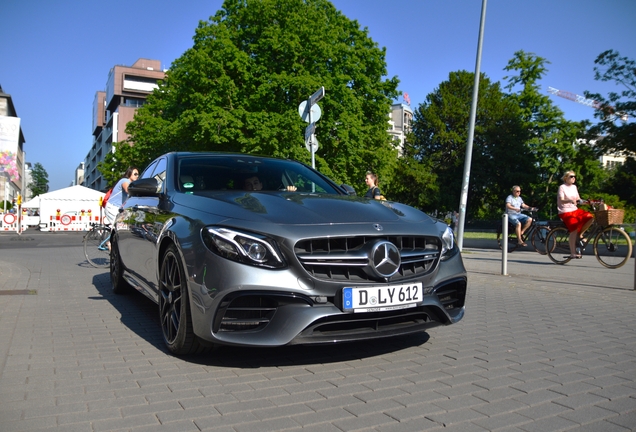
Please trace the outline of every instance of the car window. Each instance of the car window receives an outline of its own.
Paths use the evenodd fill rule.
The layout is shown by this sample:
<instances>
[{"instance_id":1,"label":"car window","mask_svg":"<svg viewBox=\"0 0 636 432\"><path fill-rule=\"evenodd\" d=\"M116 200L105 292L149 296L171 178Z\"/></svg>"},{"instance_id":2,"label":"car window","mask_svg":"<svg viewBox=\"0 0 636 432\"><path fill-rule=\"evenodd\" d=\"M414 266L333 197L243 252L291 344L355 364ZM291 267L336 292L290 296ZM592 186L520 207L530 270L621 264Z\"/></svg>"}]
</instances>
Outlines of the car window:
<instances>
[{"instance_id":1,"label":"car window","mask_svg":"<svg viewBox=\"0 0 636 432\"><path fill-rule=\"evenodd\" d=\"M158 161L155 160L144 170L139 178L150 178L158 162Z\"/></svg>"},{"instance_id":2,"label":"car window","mask_svg":"<svg viewBox=\"0 0 636 432\"><path fill-rule=\"evenodd\" d=\"M158 185L157 192L164 192L165 188L166 171L167 163L166 158L161 158L158 162L154 170L153 169L152 177L156 179Z\"/></svg>"},{"instance_id":3,"label":"car window","mask_svg":"<svg viewBox=\"0 0 636 432\"><path fill-rule=\"evenodd\" d=\"M195 194L200 191L244 190L246 182L251 183L258 179L262 191L279 191L286 190L290 186L294 186L298 192L310 192L340 194L339 190L327 180L306 166L294 161L263 158L252 156L240 156L222 155L200 156L194 157L184 157L179 162L177 180L179 191L190 194Z\"/></svg>"},{"instance_id":4,"label":"car window","mask_svg":"<svg viewBox=\"0 0 636 432\"><path fill-rule=\"evenodd\" d=\"M156 178L158 186L157 188L157 192L163 192L165 185L166 169L167 163L166 158L162 158L152 162L143 172L140 178Z\"/></svg>"},{"instance_id":5,"label":"car window","mask_svg":"<svg viewBox=\"0 0 636 432\"><path fill-rule=\"evenodd\" d=\"M307 176L302 172L291 170L286 169L282 174L282 181L285 187L290 186L295 186L298 191L305 192L328 193L330 192L324 186L324 184L320 182L317 183Z\"/></svg>"}]
</instances>

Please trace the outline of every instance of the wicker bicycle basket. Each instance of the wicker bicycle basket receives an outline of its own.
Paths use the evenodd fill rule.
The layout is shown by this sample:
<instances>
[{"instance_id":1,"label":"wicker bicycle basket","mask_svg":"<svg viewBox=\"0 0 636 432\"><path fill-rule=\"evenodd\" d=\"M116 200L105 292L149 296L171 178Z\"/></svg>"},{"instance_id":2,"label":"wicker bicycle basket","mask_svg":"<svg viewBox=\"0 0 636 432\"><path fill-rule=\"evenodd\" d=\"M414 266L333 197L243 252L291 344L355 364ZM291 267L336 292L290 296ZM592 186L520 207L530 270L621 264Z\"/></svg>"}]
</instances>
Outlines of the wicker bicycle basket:
<instances>
[{"instance_id":1,"label":"wicker bicycle basket","mask_svg":"<svg viewBox=\"0 0 636 432\"><path fill-rule=\"evenodd\" d=\"M624 210L620 209L611 209L607 210L598 211L594 212L597 223L602 226L606 226L616 224L622 224L624 217Z\"/></svg>"}]
</instances>

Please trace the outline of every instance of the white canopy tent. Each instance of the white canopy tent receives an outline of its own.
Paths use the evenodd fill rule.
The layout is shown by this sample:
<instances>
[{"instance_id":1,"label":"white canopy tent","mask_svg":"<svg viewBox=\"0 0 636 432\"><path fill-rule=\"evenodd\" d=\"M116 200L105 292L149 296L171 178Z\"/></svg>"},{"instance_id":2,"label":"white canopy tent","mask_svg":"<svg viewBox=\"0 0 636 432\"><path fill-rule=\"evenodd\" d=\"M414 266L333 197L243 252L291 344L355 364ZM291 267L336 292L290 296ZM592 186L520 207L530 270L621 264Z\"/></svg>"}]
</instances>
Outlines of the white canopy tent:
<instances>
[{"instance_id":1,"label":"white canopy tent","mask_svg":"<svg viewBox=\"0 0 636 432\"><path fill-rule=\"evenodd\" d=\"M39 209L40 205L40 195L39 195L26 202L22 204L22 208L37 209Z\"/></svg>"},{"instance_id":2,"label":"white canopy tent","mask_svg":"<svg viewBox=\"0 0 636 432\"><path fill-rule=\"evenodd\" d=\"M32 209L39 209L40 217L40 226L42 230L53 229L63 224L63 228L68 229L72 225L80 225L80 221L79 216L82 216L81 220L81 224L84 228L88 227L88 222L95 222L100 217L100 198L104 197L104 193L79 185L77 185L39 195L28 202ZM62 219L58 218L66 214L71 215L71 218ZM37 199L39 202L37 206L34 201Z\"/></svg>"}]
</instances>

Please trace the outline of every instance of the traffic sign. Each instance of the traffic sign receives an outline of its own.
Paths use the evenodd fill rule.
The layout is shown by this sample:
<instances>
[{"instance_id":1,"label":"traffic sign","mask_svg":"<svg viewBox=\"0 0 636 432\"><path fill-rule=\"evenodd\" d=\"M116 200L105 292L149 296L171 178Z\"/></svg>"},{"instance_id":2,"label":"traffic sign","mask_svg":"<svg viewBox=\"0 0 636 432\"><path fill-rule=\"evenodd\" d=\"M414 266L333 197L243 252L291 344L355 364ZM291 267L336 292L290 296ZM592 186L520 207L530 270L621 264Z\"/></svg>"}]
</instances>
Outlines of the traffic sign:
<instances>
[{"instance_id":1,"label":"traffic sign","mask_svg":"<svg viewBox=\"0 0 636 432\"><path fill-rule=\"evenodd\" d=\"M311 122L305 129L305 140L307 141L311 135L315 133L315 122Z\"/></svg>"},{"instance_id":2,"label":"traffic sign","mask_svg":"<svg viewBox=\"0 0 636 432\"><path fill-rule=\"evenodd\" d=\"M299 105L298 110L299 114L304 121L310 123L309 116L309 111L307 108L307 101L302 101ZM311 106L311 121L314 122L319 120L321 116L321 110L319 105L315 104Z\"/></svg>"},{"instance_id":3,"label":"traffic sign","mask_svg":"<svg viewBox=\"0 0 636 432\"><path fill-rule=\"evenodd\" d=\"M314 155L318 148L318 142L315 136L315 122L320 119L321 113L320 108L316 103L325 96L325 90L323 85L320 89L310 96L307 100L300 103L299 108L299 114L304 121L310 123L305 130L305 142L307 150L311 152L312 166L315 170L315 162ZM313 191L315 186L312 186Z\"/></svg>"},{"instance_id":4,"label":"traffic sign","mask_svg":"<svg viewBox=\"0 0 636 432\"><path fill-rule=\"evenodd\" d=\"M315 135L311 135L308 139L305 140L305 145L307 150L312 153L316 153L319 147L319 143Z\"/></svg>"},{"instance_id":5,"label":"traffic sign","mask_svg":"<svg viewBox=\"0 0 636 432\"><path fill-rule=\"evenodd\" d=\"M311 105L313 105L325 96L325 90L323 85L319 90L314 93L309 99L310 106Z\"/></svg>"}]
</instances>

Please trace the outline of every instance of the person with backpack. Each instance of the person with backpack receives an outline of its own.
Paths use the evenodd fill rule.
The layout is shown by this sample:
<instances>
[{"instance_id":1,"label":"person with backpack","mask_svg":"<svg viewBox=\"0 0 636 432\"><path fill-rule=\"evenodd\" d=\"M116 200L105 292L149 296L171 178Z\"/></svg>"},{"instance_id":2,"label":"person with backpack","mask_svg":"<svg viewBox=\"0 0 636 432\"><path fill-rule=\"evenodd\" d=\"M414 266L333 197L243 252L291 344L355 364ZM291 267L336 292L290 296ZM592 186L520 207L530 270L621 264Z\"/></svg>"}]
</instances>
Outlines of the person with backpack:
<instances>
[{"instance_id":1,"label":"person with backpack","mask_svg":"<svg viewBox=\"0 0 636 432\"><path fill-rule=\"evenodd\" d=\"M109 196L107 196L103 203L105 210L105 222L108 223L113 224L120 208L127 199L128 186L131 181L137 180L140 171L135 167L129 167L124 175L116 184L112 189Z\"/></svg>"}]
</instances>

